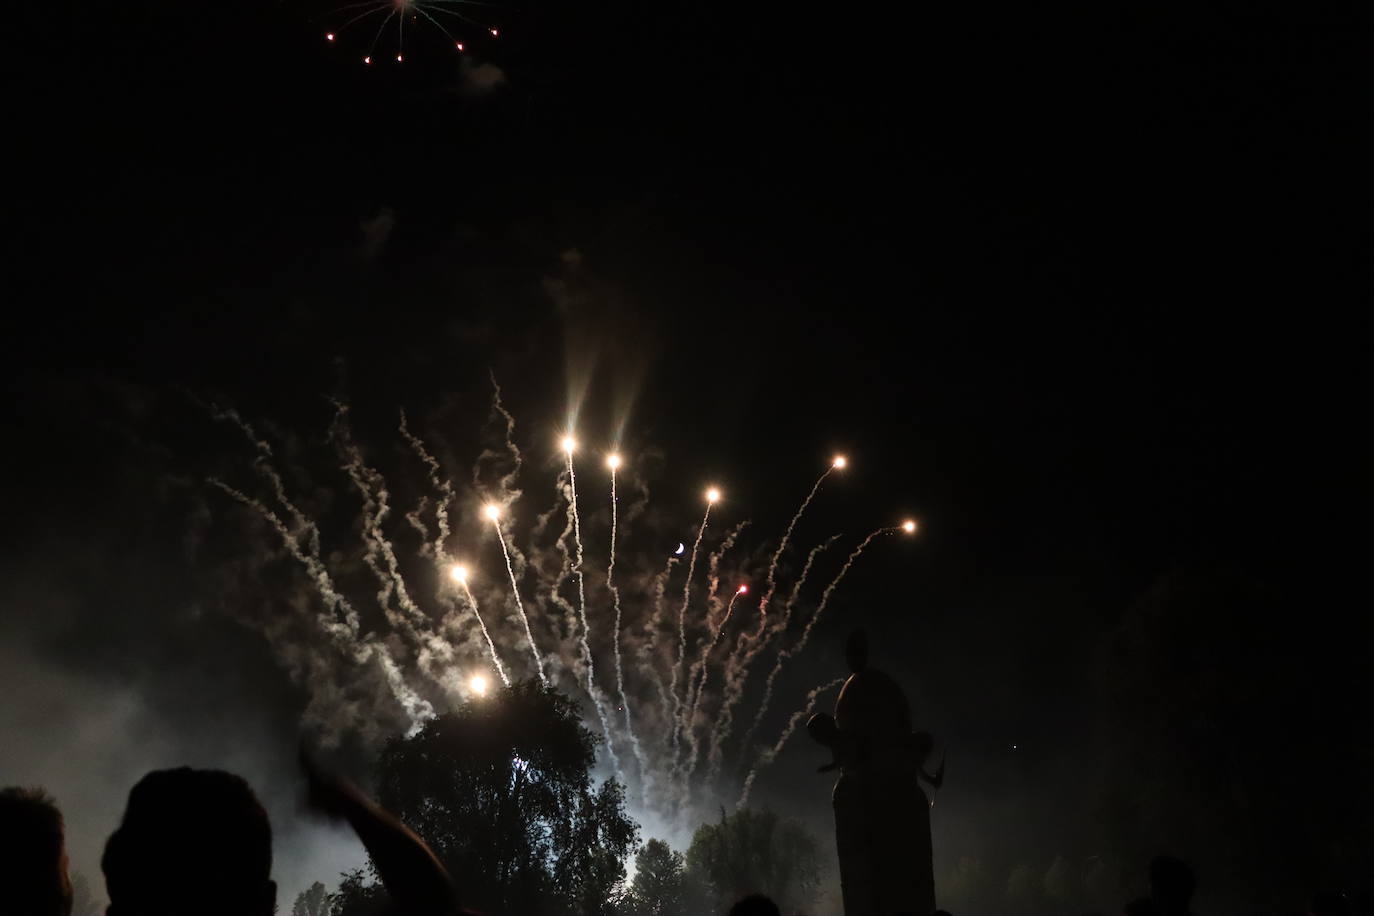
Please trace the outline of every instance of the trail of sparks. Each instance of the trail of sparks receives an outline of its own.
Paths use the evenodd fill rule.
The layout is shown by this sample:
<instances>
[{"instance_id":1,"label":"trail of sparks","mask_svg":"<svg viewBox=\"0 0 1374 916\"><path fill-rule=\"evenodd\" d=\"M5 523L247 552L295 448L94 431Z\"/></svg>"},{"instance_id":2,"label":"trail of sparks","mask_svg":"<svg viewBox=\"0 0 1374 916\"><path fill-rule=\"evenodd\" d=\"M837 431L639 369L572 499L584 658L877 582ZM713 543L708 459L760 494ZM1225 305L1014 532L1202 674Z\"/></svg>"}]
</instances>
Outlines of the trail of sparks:
<instances>
[{"instance_id":1,"label":"trail of sparks","mask_svg":"<svg viewBox=\"0 0 1374 916\"><path fill-rule=\"evenodd\" d=\"M548 681L544 671L542 660L534 640L529 621L520 596L517 581L510 554L500 523L499 518L493 518L493 523L496 530L510 579L514 601L522 621L530 648L541 683L547 686Z\"/></svg>"},{"instance_id":2,"label":"trail of sparks","mask_svg":"<svg viewBox=\"0 0 1374 916\"><path fill-rule=\"evenodd\" d=\"M566 462L568 477L568 499L569 511L573 524L575 555L573 571L577 581L581 629L580 640L586 674L587 690L592 700L605 737L607 754L618 777L624 781L620 763L614 748L611 726L600 691L596 688L594 676L594 662L590 642L590 629L586 606L583 545L580 532L580 516L577 499L576 480L573 458L574 444L568 439L565 443Z\"/></svg>"},{"instance_id":3,"label":"trail of sparks","mask_svg":"<svg viewBox=\"0 0 1374 916\"><path fill-rule=\"evenodd\" d=\"M678 642L677 658L672 670L669 689L673 703L670 745L673 758L677 756L683 701L677 692L678 681L681 677L686 651L686 614L690 600L690 590L700 546L708 523L710 512L715 500L708 497L706 509L704 513L690 554L687 573L683 591L683 600L679 611Z\"/></svg>"},{"instance_id":4,"label":"trail of sparks","mask_svg":"<svg viewBox=\"0 0 1374 916\"><path fill-rule=\"evenodd\" d=\"M810 618L796 644L790 648L780 651L768 676L763 697L749 733L751 736L763 718L771 701L774 682L785 662L801 652L807 644L813 628L823 614L833 593L858 558L874 539L884 534L895 534L903 529L899 526L888 526L876 530L869 534L848 557L836 576L825 589L815 611ZM744 754L747 750L747 743L743 749Z\"/></svg>"},{"instance_id":5,"label":"trail of sparks","mask_svg":"<svg viewBox=\"0 0 1374 916\"><path fill-rule=\"evenodd\" d=\"M717 594L720 582L719 568L721 560L733 547L742 531L751 524L747 518L730 529L718 546L709 556L705 623L707 632L702 640L703 650L700 658L688 669L684 686L684 698L677 725L688 741L686 750L693 765L699 754L699 745L696 733L696 711L699 705L698 677L717 638L720 630L716 628L717 636L713 638L710 633L715 615L721 606ZM681 768L686 761L675 755L671 767L671 779L676 780L686 772ZM742 586L731 595L727 615L740 595L748 592L747 586ZM679 743L678 751L684 750ZM681 789L686 789L685 780Z\"/></svg>"},{"instance_id":6,"label":"trail of sparks","mask_svg":"<svg viewBox=\"0 0 1374 916\"><path fill-rule=\"evenodd\" d=\"M685 793L699 761L701 747L696 732L696 722L702 698L709 679L709 658L725 631L738 599L747 592L747 587L741 586L732 594L723 618L713 637L705 643L700 659L692 670L689 681L699 672L700 676L690 704L690 710L686 718L689 750L689 755L681 771L682 788Z\"/></svg>"},{"instance_id":7,"label":"trail of sparks","mask_svg":"<svg viewBox=\"0 0 1374 916\"><path fill-rule=\"evenodd\" d=\"M723 744L728 738L733 722L733 710L743 696L750 663L758 651L757 641L763 631L765 621L761 619L758 630L752 635L743 631L724 667L725 689L718 714L710 736L708 759L712 778L718 775L723 759ZM782 627L786 627L795 604L818 556L827 549L838 539L839 535L833 535L811 550L785 606Z\"/></svg>"},{"instance_id":8,"label":"trail of sparks","mask_svg":"<svg viewBox=\"0 0 1374 916\"><path fill-rule=\"evenodd\" d=\"M657 665L659 631L662 626L665 608L664 603L666 584L673 568L678 562L678 557L670 555L664 567L654 578L651 590L654 612L648 623L646 637L641 651L644 667L655 687L660 699L663 720L666 724L672 721L672 701Z\"/></svg>"},{"instance_id":9,"label":"trail of sparks","mask_svg":"<svg viewBox=\"0 0 1374 916\"><path fill-rule=\"evenodd\" d=\"M464 578L459 582L462 590L487 642L491 657L504 686L510 687L510 680L501 662L496 648L488 630L480 614L477 602Z\"/></svg>"},{"instance_id":10,"label":"trail of sparks","mask_svg":"<svg viewBox=\"0 0 1374 916\"><path fill-rule=\"evenodd\" d=\"M307 529L309 549L302 547L300 540L280 518L260 500L253 498L215 478L210 478L210 483L240 503L254 510L275 529L290 553L305 569L328 610L316 616L316 622L355 663L362 664L375 657L381 667L393 696L410 720L409 734L417 733L424 723L435 716L433 706L410 687L384 645L373 637L364 638L359 634L357 612L339 592L319 556L318 530L312 525ZM294 517L299 517L300 513L282 491L283 504Z\"/></svg>"},{"instance_id":11,"label":"trail of sparks","mask_svg":"<svg viewBox=\"0 0 1374 916\"><path fill-rule=\"evenodd\" d=\"M808 693L804 707L791 717L774 745L763 752L744 780L740 797L736 807L741 808L747 806L752 786L759 771L769 765L781 751L799 724L814 712L816 702L820 695L844 683L846 677L838 677L827 683L817 687Z\"/></svg>"},{"instance_id":12,"label":"trail of sparks","mask_svg":"<svg viewBox=\"0 0 1374 916\"><path fill-rule=\"evenodd\" d=\"M609 761L621 775L612 740L629 743L634 752L643 800L667 816L681 816L698 803L691 795L703 757L710 763L707 792L728 791L719 778L725 748L754 764L742 781L740 804L747 804L759 773L774 760L829 684L813 689L772 747L751 745L764 722L783 663L801 653L850 568L879 534L915 530L915 522L874 531L861 541L821 593L795 645L778 653L766 680L761 704L740 743L732 733L733 713L751 684L754 660L789 632L815 562L838 535L812 548L794 584L782 566L801 521L832 471L844 467L841 457L815 481L767 557L758 621L730 628L735 608L746 606L753 594L741 582L751 575L749 562L720 566L746 522L727 532L705 561L700 554L718 491L711 489L690 553L674 540L688 562L678 610L676 653L667 645L672 623L665 593L679 556L671 556L658 574L624 563L619 542L642 503L620 509L617 492L635 478L618 479L619 456L610 456L610 537L605 577L614 618L615 693L596 683L589 621L601 599L588 595L572 439L565 440L567 480L558 472L560 499L535 519L533 536L511 516L512 538L505 538L506 517L520 497L522 455L514 437L515 422L493 377L492 413L472 476L472 488L491 497L484 516L494 522L514 601L540 680L544 685L585 686L600 719ZM519 675L506 667L519 652L517 636L502 625L487 626L478 603L501 602L499 576L469 584L466 567L453 563L451 538L465 530L454 516L457 495L438 462L400 416L400 434L423 463L430 488L403 513L380 470L367 464L348 427L347 406L338 402L329 433L343 472L362 502L353 530L362 542L349 553L322 559L320 527L289 500L269 448L237 414L213 408L217 419L232 420L258 449L253 468L267 481L262 502L219 482L213 484L269 522L325 603L308 612L327 637L328 654L309 652L307 677L322 669L328 676L312 693L311 706L351 702L330 680L346 671L329 659L336 647L370 678L384 677L388 688L370 694L405 711L412 732L447 703L473 702L459 666L491 664L506 687ZM337 558L343 565L361 558L376 581L385 628L373 633L330 577ZM419 554L442 574L433 599L420 599L402 573L398 550L412 540L391 541L397 527L419 533ZM697 566L706 565L705 613L688 623ZM566 509L567 525L554 544L544 534L550 520ZM537 621L555 644L543 655L531 631ZM577 575L577 608L562 586L570 572ZM293 667L309 643L280 648ZM667 729L645 745L635 730ZM446 695L415 679L419 674L434 679ZM773 605L788 586L791 591L779 614ZM341 728L353 728L353 718L333 717ZM730 582L728 601L718 594L723 582ZM635 652L627 675L623 652ZM532 603L527 610L520 590L523 583ZM421 610L433 600L443 613ZM624 719L609 708L618 699Z\"/></svg>"},{"instance_id":13,"label":"trail of sparks","mask_svg":"<svg viewBox=\"0 0 1374 916\"><path fill-rule=\"evenodd\" d=\"M634 728L629 701L626 694L620 640L622 624L622 614L620 592L614 581L616 556L618 501L616 485L616 474L619 464L618 457L613 456L610 465L610 502L611 524L608 564L606 578L607 587L612 597L614 616L613 644L616 685L627 735L640 770L641 780L645 780L649 767L645 753Z\"/></svg>"},{"instance_id":14,"label":"trail of sparks","mask_svg":"<svg viewBox=\"0 0 1374 916\"><path fill-rule=\"evenodd\" d=\"M771 557L767 573L765 592L760 600L760 615L766 618L767 610L776 589L776 574L778 564L789 543L794 530L802 516L813 500L822 484L832 472L843 465L839 463L832 463L818 478L790 521L777 548Z\"/></svg>"}]
</instances>

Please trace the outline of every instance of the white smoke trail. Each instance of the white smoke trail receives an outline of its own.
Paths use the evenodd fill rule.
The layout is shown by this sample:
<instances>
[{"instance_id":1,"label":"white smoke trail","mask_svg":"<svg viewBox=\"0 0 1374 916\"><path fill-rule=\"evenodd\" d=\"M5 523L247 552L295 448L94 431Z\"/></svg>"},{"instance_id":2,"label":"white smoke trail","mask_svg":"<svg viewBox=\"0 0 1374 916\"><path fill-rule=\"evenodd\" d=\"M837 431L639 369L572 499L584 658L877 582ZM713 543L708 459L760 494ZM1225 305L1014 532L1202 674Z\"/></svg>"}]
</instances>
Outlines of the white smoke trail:
<instances>
[{"instance_id":1,"label":"white smoke trail","mask_svg":"<svg viewBox=\"0 0 1374 916\"><path fill-rule=\"evenodd\" d=\"M579 604L578 608L581 623L580 640L586 679L586 686L601 725L605 739L607 754L620 782L625 782L620 762L614 749L612 729L603 698L595 683L593 655L590 644L590 629L586 606L583 545L580 530L580 514L578 506L575 473L572 448L565 448L568 478L568 511L572 521L575 556L572 570L577 582Z\"/></svg>"},{"instance_id":2,"label":"white smoke trail","mask_svg":"<svg viewBox=\"0 0 1374 916\"><path fill-rule=\"evenodd\" d=\"M622 624L622 613L620 593L614 579L616 556L618 501L616 486L617 459L610 464L610 501L611 525L606 583L612 597L614 616L613 644L616 685L624 720L625 730L639 768L641 784L646 780L649 767L647 758L633 724L630 703L626 693L620 640Z\"/></svg>"},{"instance_id":3,"label":"white smoke trail","mask_svg":"<svg viewBox=\"0 0 1374 916\"><path fill-rule=\"evenodd\" d=\"M722 558L731 550L741 534L752 523L747 519L735 525L708 558L708 577L706 633L703 637L701 654L688 670L684 689L685 697L677 726L687 738L686 752L690 768L694 768L699 752L699 743L696 731L696 718L701 696L701 688L705 681L704 672L711 652L723 631L724 621L717 623L713 615L721 607L717 594L720 582L719 568ZM672 778L677 779L691 771L683 769L683 760L675 758L672 762ZM748 589L735 589L729 600L726 617L730 615L736 602ZM687 787L684 779L680 788L685 793Z\"/></svg>"},{"instance_id":4,"label":"white smoke trail","mask_svg":"<svg viewBox=\"0 0 1374 916\"><path fill-rule=\"evenodd\" d=\"M803 719L809 718L814 711L817 699L821 694L842 684L847 678L839 677L827 683L817 687L808 693L804 707L793 715L785 726L779 738L772 747L762 752L754 767L750 770L743 783L741 794L736 806L737 810L747 806L752 786L759 771L769 765L778 755Z\"/></svg>"},{"instance_id":5,"label":"white smoke trail","mask_svg":"<svg viewBox=\"0 0 1374 916\"><path fill-rule=\"evenodd\" d=\"M731 655L727 658L723 674L725 678L721 707L717 714L710 737L708 749L709 773L712 780L718 776L723 760L723 745L728 738L733 722L733 710L742 698L747 680L750 662L756 654L756 644L764 631L765 621L761 618L758 630L752 635L742 632ZM784 609L784 626L788 620L817 557L836 541L840 535L834 535L811 550Z\"/></svg>"},{"instance_id":6,"label":"white smoke trail","mask_svg":"<svg viewBox=\"0 0 1374 916\"><path fill-rule=\"evenodd\" d=\"M833 463L816 481L790 521L777 548L771 557L767 573L765 591L760 600L760 617L766 617L769 604L776 590L776 575L778 564L790 541L793 531L825 480L836 467Z\"/></svg>"},{"instance_id":7,"label":"white smoke trail","mask_svg":"<svg viewBox=\"0 0 1374 916\"><path fill-rule=\"evenodd\" d=\"M477 602L468 585L464 576L460 581L462 590L487 642L492 660L505 687L510 687L510 680L501 662L496 648L488 630L480 614Z\"/></svg>"},{"instance_id":8,"label":"white smoke trail","mask_svg":"<svg viewBox=\"0 0 1374 916\"><path fill-rule=\"evenodd\" d=\"M677 686L682 674L687 645L685 624L695 566L703 536L707 526L714 499L708 497L707 506L703 516L690 554L686 578L684 583L682 603L679 612L677 657L671 673L669 690L673 703L673 710L670 725L670 750L673 760L677 759L683 700L678 694Z\"/></svg>"},{"instance_id":9,"label":"white smoke trail","mask_svg":"<svg viewBox=\"0 0 1374 916\"><path fill-rule=\"evenodd\" d=\"M878 529L869 534L849 556L835 577L824 590L816 609L808 621L796 644L779 652L772 669L768 677L764 694L749 733L751 735L763 718L771 701L773 684L784 663L801 652L807 644L812 630L824 612L833 593L857 559L874 539L883 534L892 534L902 530L897 525ZM742 743L742 753L748 753L747 740Z\"/></svg>"},{"instance_id":10,"label":"white smoke trail","mask_svg":"<svg viewBox=\"0 0 1374 916\"><path fill-rule=\"evenodd\" d=\"M640 650L640 654L644 669L648 674L659 696L662 708L662 721L669 724L672 720L672 702L665 683L658 669L658 637L664 622L666 585L673 568L678 562L678 557L674 555L669 557L664 567L652 581L650 591L654 611L647 622L645 638Z\"/></svg>"},{"instance_id":11,"label":"white smoke trail","mask_svg":"<svg viewBox=\"0 0 1374 916\"><path fill-rule=\"evenodd\" d=\"M347 405L334 400L336 412L330 427L330 435L344 463L343 468L363 499L363 539L366 547L364 561L379 582L377 600L391 625L417 647L417 661L421 671L443 689L456 695L461 688L452 665L456 654L454 647L439 633L435 632L430 617L413 600L400 569L393 545L383 529L383 523L390 512L388 487L381 473L366 465L360 450L352 438Z\"/></svg>"},{"instance_id":12,"label":"white smoke trail","mask_svg":"<svg viewBox=\"0 0 1374 916\"><path fill-rule=\"evenodd\" d=\"M715 633L714 637L705 643L701 656L693 672L699 669L700 675L687 718L688 756L680 771L681 793L680 801L684 801L699 760L701 747L697 732L697 719L702 697L704 695L709 676L709 658L725 631L739 597L746 592L742 586L733 593L727 606L725 615Z\"/></svg>"},{"instance_id":13,"label":"white smoke trail","mask_svg":"<svg viewBox=\"0 0 1374 916\"><path fill-rule=\"evenodd\" d=\"M548 684L540 654L534 640L528 617L525 611L520 595L515 571L512 564L511 556L501 526L499 517L492 519L501 547L510 579L514 601L525 630L530 649L535 662L536 670L542 684Z\"/></svg>"},{"instance_id":14,"label":"white smoke trail","mask_svg":"<svg viewBox=\"0 0 1374 916\"><path fill-rule=\"evenodd\" d=\"M374 637L360 637L357 611L338 591L327 569L319 557L317 532L310 538L306 547L302 546L299 537L264 503L230 486L217 478L210 478L209 483L256 512L276 530L286 548L306 571L326 609L316 616L316 622L338 649L360 665L375 658L382 670L394 698L410 720L409 734L415 733L436 714L431 704L411 689L384 645ZM299 510L287 499L284 504L294 516Z\"/></svg>"},{"instance_id":15,"label":"white smoke trail","mask_svg":"<svg viewBox=\"0 0 1374 916\"><path fill-rule=\"evenodd\" d=\"M759 727L771 701L775 682L785 657L783 653L779 653L766 679L764 692L755 716L740 743L742 753L746 753L749 743ZM774 631L779 635L784 635L789 626L798 596L816 556L835 542L840 535L833 535L824 542L813 549L808 557L802 573L785 604L781 622ZM763 644L761 643L750 651L749 657L744 660L745 665L762 650ZM815 617L811 619L813 626ZM806 631L809 636L809 626Z\"/></svg>"},{"instance_id":16,"label":"white smoke trail","mask_svg":"<svg viewBox=\"0 0 1374 916\"><path fill-rule=\"evenodd\" d=\"M422 440L409 430L405 413L401 411L399 431L427 469L430 484L438 493L435 502L436 535L432 544L425 542L421 553L431 556L435 564L438 596L451 611L443 621L445 629L456 629L456 621L453 617L457 610L457 603L452 598L452 592L445 590L442 585L446 578L452 578L459 569L447 549L450 532L448 511L455 498L452 484L444 474L437 460L429 451ZM510 687L510 681L475 599L466 580L466 573L458 574L458 582L487 646L490 657L504 685ZM428 531L419 517L428 502L424 497L415 511L407 515L407 519L423 537L428 538Z\"/></svg>"}]
</instances>

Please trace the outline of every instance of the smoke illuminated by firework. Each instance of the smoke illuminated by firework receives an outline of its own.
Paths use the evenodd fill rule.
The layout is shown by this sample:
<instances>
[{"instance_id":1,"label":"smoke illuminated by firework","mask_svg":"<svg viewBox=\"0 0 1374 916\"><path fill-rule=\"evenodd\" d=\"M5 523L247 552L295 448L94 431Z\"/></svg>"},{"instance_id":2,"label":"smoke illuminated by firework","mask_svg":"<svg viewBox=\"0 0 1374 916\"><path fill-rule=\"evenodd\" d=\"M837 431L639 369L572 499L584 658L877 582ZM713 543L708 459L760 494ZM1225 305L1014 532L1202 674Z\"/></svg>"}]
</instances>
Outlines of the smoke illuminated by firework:
<instances>
[{"instance_id":1,"label":"smoke illuminated by firework","mask_svg":"<svg viewBox=\"0 0 1374 916\"><path fill-rule=\"evenodd\" d=\"M691 808L704 810L742 789L721 771L727 747L747 769L743 798L832 681L813 689L776 739L756 748L751 739L764 721L780 668L802 651L840 582L879 535L917 530L913 520L878 528L857 543L837 569L824 553L841 535L815 540L799 524L829 474L847 468L845 457L835 456L809 490L778 542L755 543L748 553L769 558L765 568L756 568L737 546L748 521L732 522L718 487L701 491L705 507L692 531L644 532L647 491L633 476L634 456L610 453L598 478L592 465L581 467L584 483L609 496L609 504L580 495L574 459L582 447L571 430L563 435L555 505L537 514L524 506L524 456L497 388L478 464L467 476L445 469L402 418L400 431L423 474L392 469L390 481L352 440L347 406L336 402L329 442L360 503L352 530L362 543L325 545L321 528L289 493L286 481L302 480L302 469L281 467L272 448L234 411L215 411L215 418L235 425L255 451L252 466L263 492L214 480L215 485L268 524L264 530L305 573L312 595L298 604L300 620L288 645L285 626L264 624L280 655L311 694L306 724L327 739L371 732L379 709L391 708L392 727L411 733L434 715L533 676L583 701L604 740L602 762L651 810L669 818ZM762 656L772 663L746 735L735 735L733 709L749 697L748 686ZM791 574L788 545L794 537L810 541L800 574ZM685 562L644 545L691 541ZM823 588L806 588L814 568L831 576ZM780 613L768 613L774 593L786 582ZM548 525L559 510L568 518L561 534ZM759 600L751 600L750 579L765 583ZM712 513L725 514L723 531L712 523ZM623 513L617 483L630 497Z\"/></svg>"}]
</instances>

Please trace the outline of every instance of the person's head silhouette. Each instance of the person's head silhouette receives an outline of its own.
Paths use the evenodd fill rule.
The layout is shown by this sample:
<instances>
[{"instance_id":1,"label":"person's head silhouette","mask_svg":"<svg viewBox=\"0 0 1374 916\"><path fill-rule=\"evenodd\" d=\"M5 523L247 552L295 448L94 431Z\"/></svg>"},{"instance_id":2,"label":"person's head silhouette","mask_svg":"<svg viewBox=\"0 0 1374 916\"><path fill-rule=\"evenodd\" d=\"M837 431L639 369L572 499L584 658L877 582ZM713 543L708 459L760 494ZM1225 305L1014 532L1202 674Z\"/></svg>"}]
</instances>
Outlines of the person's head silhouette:
<instances>
[{"instance_id":1,"label":"person's head silhouette","mask_svg":"<svg viewBox=\"0 0 1374 916\"><path fill-rule=\"evenodd\" d=\"M1171 916L1188 913L1190 902L1195 890L1195 877L1192 868L1181 860L1170 856L1158 856L1149 864L1149 875L1151 898L1159 912Z\"/></svg>"},{"instance_id":2,"label":"person's head silhouette","mask_svg":"<svg viewBox=\"0 0 1374 916\"><path fill-rule=\"evenodd\" d=\"M52 799L40 790L16 788L0 789L0 912L22 916L68 916L72 907L72 887L69 880L63 818Z\"/></svg>"},{"instance_id":3,"label":"person's head silhouette","mask_svg":"<svg viewBox=\"0 0 1374 916\"><path fill-rule=\"evenodd\" d=\"M271 916L275 907L276 886L271 879L271 832L266 812L244 779L224 771L182 768L151 772L132 789L122 823L108 841L102 861L110 903L109 916L169 916L176 913L197 912L219 916Z\"/></svg>"},{"instance_id":4,"label":"person's head silhouette","mask_svg":"<svg viewBox=\"0 0 1374 916\"><path fill-rule=\"evenodd\" d=\"M736 902L729 911L729 916L780 916L780 910L776 903L767 896L760 894L751 894Z\"/></svg>"}]
</instances>

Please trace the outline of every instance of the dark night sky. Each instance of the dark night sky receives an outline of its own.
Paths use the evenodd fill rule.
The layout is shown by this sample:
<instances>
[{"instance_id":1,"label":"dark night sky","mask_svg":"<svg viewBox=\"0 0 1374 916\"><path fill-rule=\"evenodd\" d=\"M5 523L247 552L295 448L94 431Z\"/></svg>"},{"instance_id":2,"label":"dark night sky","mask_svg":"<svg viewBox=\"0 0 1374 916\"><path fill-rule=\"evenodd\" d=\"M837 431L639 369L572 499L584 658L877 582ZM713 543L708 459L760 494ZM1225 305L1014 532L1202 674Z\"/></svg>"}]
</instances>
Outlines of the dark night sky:
<instances>
[{"instance_id":1,"label":"dark night sky","mask_svg":"<svg viewBox=\"0 0 1374 916\"><path fill-rule=\"evenodd\" d=\"M158 503L157 468L186 472L220 441L199 428L141 422L184 391L225 396L251 415L308 425L343 367L359 415L437 411L449 393L480 399L490 366L534 425L555 422L569 377L597 367L588 405L635 401L628 427L690 481L718 475L757 521L782 521L832 448L855 455L845 519L915 510L927 527L910 560L857 577L793 691L839 672L839 641L849 620L868 623L926 721L971 775L941 803L973 813L940 830L961 852L991 843L981 826L1087 808L1057 793L1093 760L1093 652L1127 606L1160 576L1181 568L1241 568L1310 609L1357 551L1334 544L1354 494L1337 483L1358 460L1365 310L1357 282L1367 251L1371 28L1349 9L1238 3L1019 11L990 6L828 8L535 3L497 10L503 34L468 57L505 75L494 89L423 43L403 66L359 67L350 49L322 44L306 3L200 4L138 1L59 10L28 4L11 30L10 149L6 378L12 419L1 630L15 673L0 723L21 722L36 690L80 697L128 688L139 725L176 748L205 733L202 711L166 696L175 684L265 746L293 729L284 680L248 632L176 610L201 600L179 548L185 525ZM777 764L765 799L800 805L824 825L825 788L800 740ZM124 746L130 730L70 730L40 723L14 766ZM544 281L570 277L585 301L561 311ZM112 786L114 812L134 772L92 764ZM257 753L249 768L289 767L291 747ZM390 231L369 256L367 225ZM1318 554L1327 574L1311 578L1303 561Z\"/></svg>"}]
</instances>

